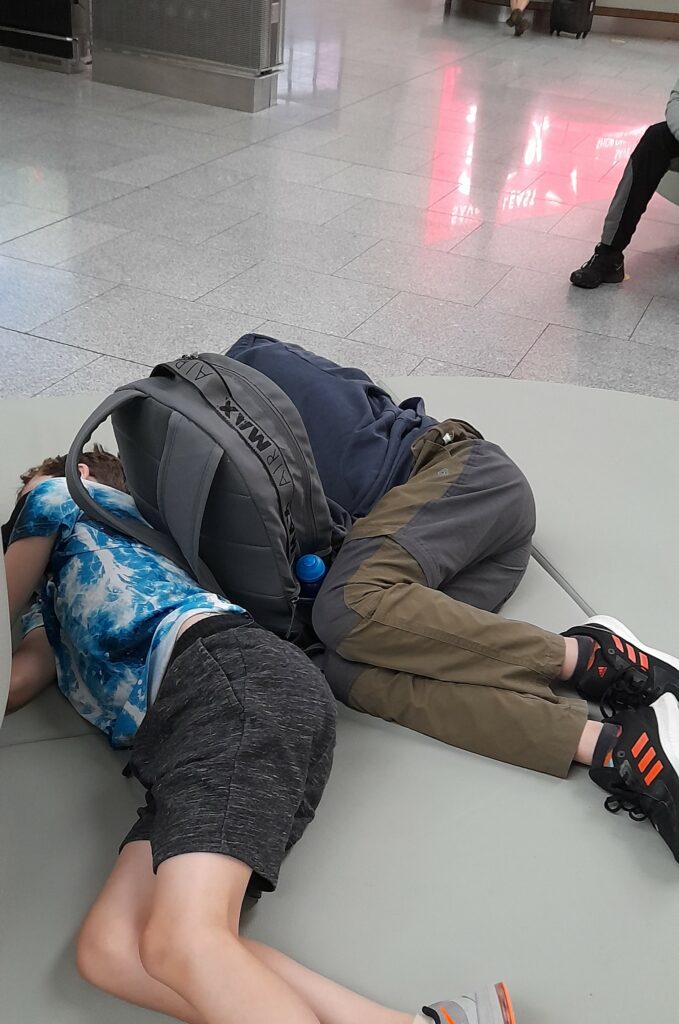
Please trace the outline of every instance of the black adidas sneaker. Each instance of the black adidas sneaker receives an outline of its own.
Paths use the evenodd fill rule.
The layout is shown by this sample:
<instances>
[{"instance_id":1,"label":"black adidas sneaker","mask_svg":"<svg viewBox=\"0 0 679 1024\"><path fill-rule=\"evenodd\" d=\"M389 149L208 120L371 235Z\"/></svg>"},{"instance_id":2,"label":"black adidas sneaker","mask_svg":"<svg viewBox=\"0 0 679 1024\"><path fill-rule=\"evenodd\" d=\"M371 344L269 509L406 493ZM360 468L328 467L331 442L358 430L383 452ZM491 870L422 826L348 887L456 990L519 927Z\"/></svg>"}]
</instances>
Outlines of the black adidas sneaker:
<instances>
[{"instance_id":1,"label":"black adidas sneaker","mask_svg":"<svg viewBox=\"0 0 679 1024\"><path fill-rule=\"evenodd\" d=\"M604 717L608 718L622 710L650 705L664 693L670 693L679 700L679 659L642 644L628 628L614 618L603 616L595 616L582 625L567 630L563 636L586 636L594 641L593 651L585 671L574 683L579 694L586 699L599 703Z\"/></svg>"},{"instance_id":2,"label":"black adidas sneaker","mask_svg":"<svg viewBox=\"0 0 679 1024\"><path fill-rule=\"evenodd\" d=\"M605 808L613 813L625 811L636 821L649 819L671 850L675 858L679 863L679 702L669 693L665 693L649 707L623 712L613 720L623 729L612 750L612 766L591 767L590 776L595 783L610 794L605 803Z\"/></svg>"}]
</instances>

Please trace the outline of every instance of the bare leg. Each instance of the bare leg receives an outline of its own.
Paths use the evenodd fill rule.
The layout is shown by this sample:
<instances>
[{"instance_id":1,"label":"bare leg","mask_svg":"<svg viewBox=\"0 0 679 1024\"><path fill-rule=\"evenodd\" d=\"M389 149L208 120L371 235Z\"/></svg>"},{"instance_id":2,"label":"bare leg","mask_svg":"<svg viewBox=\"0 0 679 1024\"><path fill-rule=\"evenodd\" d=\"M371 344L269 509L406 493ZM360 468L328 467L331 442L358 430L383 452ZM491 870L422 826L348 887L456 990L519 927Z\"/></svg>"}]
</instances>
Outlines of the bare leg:
<instances>
[{"instance_id":1,"label":"bare leg","mask_svg":"<svg viewBox=\"0 0 679 1024\"><path fill-rule=\"evenodd\" d=\"M251 871L247 866L231 858L209 853L192 853L174 857L160 866L154 891L150 919L142 936L140 948L142 963L150 976L172 988L199 1011L207 1024L241 1024L274 1019L281 1024L319 1024L319 1019L297 993L257 960L238 939L238 923L243 899Z\"/></svg>"},{"instance_id":2,"label":"bare leg","mask_svg":"<svg viewBox=\"0 0 679 1024\"><path fill-rule=\"evenodd\" d=\"M595 748L603 727L601 722L593 721L588 721L585 726L574 758L575 762L588 766L592 765L594 752Z\"/></svg>"},{"instance_id":3,"label":"bare leg","mask_svg":"<svg viewBox=\"0 0 679 1024\"><path fill-rule=\"evenodd\" d=\"M602 723L595 721L587 721L583 730L574 759L576 763L590 766L592 762L595 747L601 733ZM564 638L566 651L563 665L559 677L560 681L568 681L572 676L576 667L579 651L577 639L573 637Z\"/></svg>"},{"instance_id":4,"label":"bare leg","mask_svg":"<svg viewBox=\"0 0 679 1024\"><path fill-rule=\"evenodd\" d=\"M192 1024L204 1024L204 1020L197 1011L171 989L152 978L143 967L139 951L140 938L149 920L155 883L152 865L150 843L135 841L124 848L105 886L82 926L77 945L77 964L79 972L88 982L120 999Z\"/></svg>"},{"instance_id":5,"label":"bare leg","mask_svg":"<svg viewBox=\"0 0 679 1024\"><path fill-rule=\"evenodd\" d=\"M383 1007L311 971L277 951L249 940L242 940L248 949L299 992L314 1009L323 1024L408 1024L412 1024L413 1014L401 1013Z\"/></svg>"},{"instance_id":6,"label":"bare leg","mask_svg":"<svg viewBox=\"0 0 679 1024\"><path fill-rule=\"evenodd\" d=\"M56 676L55 659L44 628L38 627L28 632L12 656L10 683L6 713L11 714L22 707L53 682Z\"/></svg>"},{"instance_id":7,"label":"bare leg","mask_svg":"<svg viewBox=\"0 0 679 1024\"><path fill-rule=\"evenodd\" d=\"M568 681L572 676L575 670L579 653L579 648L577 638L573 637L564 637L565 649L565 653L563 665L558 678L562 681Z\"/></svg>"},{"instance_id":8,"label":"bare leg","mask_svg":"<svg viewBox=\"0 0 679 1024\"><path fill-rule=\"evenodd\" d=\"M528 6L529 0L510 0L511 13L506 23L511 27L513 27L517 36L522 36L528 27L528 19L524 16L524 12Z\"/></svg>"},{"instance_id":9,"label":"bare leg","mask_svg":"<svg viewBox=\"0 0 679 1024\"><path fill-rule=\"evenodd\" d=\"M83 927L78 946L78 965L82 975L90 982L117 997L192 1024L205 1024L206 1019L188 1002L169 987L150 976L143 967L138 948L150 917L156 884L152 870L150 846L147 842L132 843L124 849L112 874ZM278 952L251 940L239 940L246 950L293 989L311 1009L322 1024L387 1024L410 1024L413 1015L388 1010L312 972Z\"/></svg>"}]
</instances>

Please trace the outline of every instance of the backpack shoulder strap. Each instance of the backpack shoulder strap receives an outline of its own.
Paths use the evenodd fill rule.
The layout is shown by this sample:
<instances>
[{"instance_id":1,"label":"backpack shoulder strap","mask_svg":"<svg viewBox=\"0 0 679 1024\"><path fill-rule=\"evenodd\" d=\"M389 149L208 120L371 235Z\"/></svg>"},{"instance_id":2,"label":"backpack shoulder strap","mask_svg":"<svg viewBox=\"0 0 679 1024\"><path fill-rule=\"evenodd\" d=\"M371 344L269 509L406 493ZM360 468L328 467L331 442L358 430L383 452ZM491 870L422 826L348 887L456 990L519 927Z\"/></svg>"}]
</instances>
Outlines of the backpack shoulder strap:
<instances>
[{"instance_id":1,"label":"backpack shoulder strap","mask_svg":"<svg viewBox=\"0 0 679 1024\"><path fill-rule=\"evenodd\" d=\"M200 535L207 502L216 471L224 454L223 448L202 429L177 410L171 413L158 473L158 506L162 512L168 532L174 540L196 579L212 591L216 583L199 554Z\"/></svg>"},{"instance_id":2,"label":"backpack shoulder strap","mask_svg":"<svg viewBox=\"0 0 679 1024\"><path fill-rule=\"evenodd\" d=\"M146 522L130 516L117 516L101 506L83 484L78 471L78 464L81 459L83 449L95 430L116 410L133 401L148 397L141 389L133 386L118 390L104 400L82 425L71 446L66 460L66 480L70 495L79 507L92 519L145 545L174 562L190 575L198 576L180 548L170 537L152 527ZM206 568L200 564L201 585L220 595L221 589Z\"/></svg>"}]
</instances>

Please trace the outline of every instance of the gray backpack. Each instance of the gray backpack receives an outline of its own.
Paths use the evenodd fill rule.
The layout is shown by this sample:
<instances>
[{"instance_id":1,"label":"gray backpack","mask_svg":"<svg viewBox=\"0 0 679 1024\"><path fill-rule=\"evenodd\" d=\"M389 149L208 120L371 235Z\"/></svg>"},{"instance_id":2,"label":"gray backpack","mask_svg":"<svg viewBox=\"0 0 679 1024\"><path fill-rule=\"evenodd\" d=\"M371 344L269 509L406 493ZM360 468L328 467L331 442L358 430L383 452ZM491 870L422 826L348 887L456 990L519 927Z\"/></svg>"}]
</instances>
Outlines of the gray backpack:
<instances>
[{"instance_id":1,"label":"gray backpack","mask_svg":"<svg viewBox=\"0 0 679 1024\"><path fill-rule=\"evenodd\" d=\"M307 616L299 613L299 586L291 567L300 554L315 553L328 562L343 540L347 517L335 507L332 515L320 482L307 434L296 408L280 388L258 371L224 355L200 354L157 365L148 378L121 387L101 403L78 432L67 458L66 475L70 495L88 516L147 545L179 564L203 587L245 607L261 625L284 637L304 644L311 639ZM110 416L130 492L146 523L116 516L103 509L82 483L77 468L83 448L96 428Z\"/></svg>"}]
</instances>

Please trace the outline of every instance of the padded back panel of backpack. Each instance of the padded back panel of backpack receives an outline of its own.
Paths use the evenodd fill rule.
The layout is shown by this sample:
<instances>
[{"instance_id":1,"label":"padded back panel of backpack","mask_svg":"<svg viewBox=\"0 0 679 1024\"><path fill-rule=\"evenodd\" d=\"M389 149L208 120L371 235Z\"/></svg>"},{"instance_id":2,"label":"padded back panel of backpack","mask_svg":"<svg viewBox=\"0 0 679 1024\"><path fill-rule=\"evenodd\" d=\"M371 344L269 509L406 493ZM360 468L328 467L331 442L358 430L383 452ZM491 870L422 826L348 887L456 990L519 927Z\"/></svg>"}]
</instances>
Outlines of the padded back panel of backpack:
<instances>
[{"instance_id":1,"label":"padded back panel of backpack","mask_svg":"<svg viewBox=\"0 0 679 1024\"><path fill-rule=\"evenodd\" d=\"M222 428L215 419L225 451L214 478L201 527L199 553L229 599L245 607L261 625L282 636L288 636L299 587L290 568L297 552L285 529L274 489L262 465L254 458L236 434ZM132 402L113 414L113 424L129 489L140 512L156 529L165 530L164 516L158 506L157 482L171 410L151 397Z\"/></svg>"},{"instance_id":2,"label":"padded back panel of backpack","mask_svg":"<svg viewBox=\"0 0 679 1024\"><path fill-rule=\"evenodd\" d=\"M203 520L199 553L218 580L229 598L247 609L259 623L282 637L288 635L299 589L291 568L295 552L290 547L274 491L260 464L250 457L244 462L237 458L238 452L225 452L214 479Z\"/></svg>"}]
</instances>

